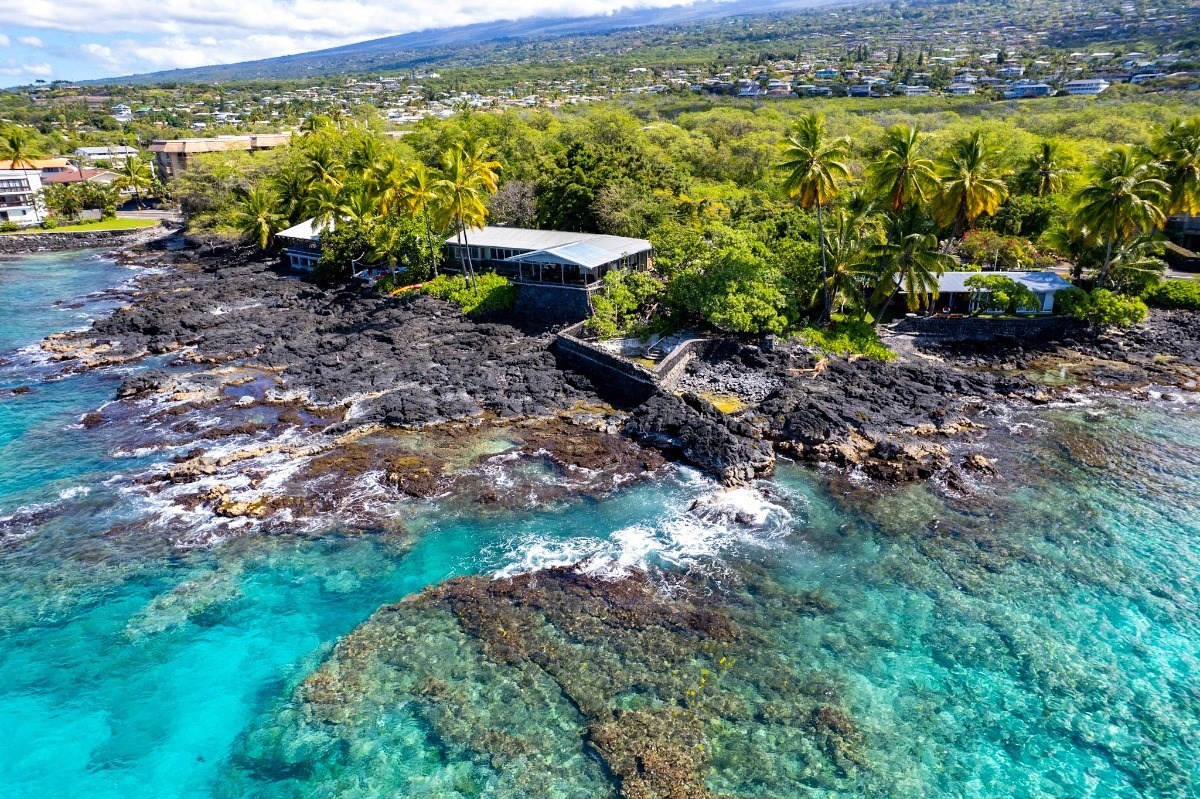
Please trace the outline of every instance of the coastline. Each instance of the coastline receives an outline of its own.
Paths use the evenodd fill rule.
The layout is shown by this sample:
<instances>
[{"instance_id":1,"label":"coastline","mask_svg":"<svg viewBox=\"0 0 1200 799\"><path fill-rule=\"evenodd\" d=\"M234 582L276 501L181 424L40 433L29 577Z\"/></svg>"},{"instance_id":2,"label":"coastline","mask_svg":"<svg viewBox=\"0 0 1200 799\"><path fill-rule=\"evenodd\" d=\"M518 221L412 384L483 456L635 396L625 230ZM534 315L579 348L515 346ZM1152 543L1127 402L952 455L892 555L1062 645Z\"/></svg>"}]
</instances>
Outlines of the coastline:
<instances>
[{"instance_id":1,"label":"coastline","mask_svg":"<svg viewBox=\"0 0 1200 799\"><path fill-rule=\"evenodd\" d=\"M690 363L675 392L660 389L632 407L555 360L552 327L521 320L469 320L445 303L421 295L400 300L321 288L288 275L273 263L233 250L170 246L161 238L151 246L122 248L117 257L159 268L140 279L130 302L85 331L49 336L41 347L64 370L128 367L151 357L176 368L137 371L120 386L115 399L157 407L148 419L161 421L201 411L221 421L204 430L187 454L157 477L159 490L192 510L274 526L331 512L337 503L302 501L308 481L339 479L344 491L357 481L394 496L446 496L458 482L450 467L483 441L524 458L541 458L572 477L571 490L598 491L652 474L666 459L698 468L726 486L745 485L772 474L777 458L834 468L887 486L929 480L951 492L968 492L994 472L987 431L1013 409L1083 402L1092 391L1182 400L1196 389L1200 327L1194 313L1156 311L1149 322L1129 333L1087 334L1054 344L953 342L909 337L896 362L827 356L793 341L769 348L745 344ZM723 413L706 395L737 396L740 409ZM256 479L267 463L287 466L288 479ZM177 446L198 432L182 423L163 440ZM255 407L271 416L249 424L238 415ZM106 425L109 412L95 412L83 424ZM476 502L512 502L483 490ZM424 440L419 447L396 443L415 436Z\"/></svg>"},{"instance_id":2,"label":"coastline","mask_svg":"<svg viewBox=\"0 0 1200 799\"><path fill-rule=\"evenodd\" d=\"M73 250L102 248L123 250L167 239L176 233L174 227L160 223L159 225L125 230L108 230L61 232L48 231L35 233L8 234L0 236L0 256L18 255L42 252L60 252Z\"/></svg>"}]
</instances>

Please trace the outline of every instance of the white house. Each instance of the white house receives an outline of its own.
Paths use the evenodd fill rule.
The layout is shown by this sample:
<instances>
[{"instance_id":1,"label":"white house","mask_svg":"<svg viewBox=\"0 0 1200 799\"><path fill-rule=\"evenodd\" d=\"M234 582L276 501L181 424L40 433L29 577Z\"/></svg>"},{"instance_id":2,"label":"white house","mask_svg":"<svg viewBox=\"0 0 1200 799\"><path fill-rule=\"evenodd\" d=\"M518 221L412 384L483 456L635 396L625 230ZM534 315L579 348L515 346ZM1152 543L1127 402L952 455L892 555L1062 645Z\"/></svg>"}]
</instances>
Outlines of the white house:
<instances>
[{"instance_id":1,"label":"white house","mask_svg":"<svg viewBox=\"0 0 1200 799\"><path fill-rule=\"evenodd\" d=\"M23 226L38 224L43 220L43 213L38 201L38 194L42 187L40 171L34 170L8 170L0 170L0 223L11 222Z\"/></svg>"},{"instance_id":2,"label":"white house","mask_svg":"<svg viewBox=\"0 0 1200 799\"><path fill-rule=\"evenodd\" d=\"M129 158L136 158L139 152L136 148L125 145L108 145L100 146L78 147L73 154L80 162L93 163L100 161L107 161L110 165L117 166L121 165Z\"/></svg>"},{"instance_id":3,"label":"white house","mask_svg":"<svg viewBox=\"0 0 1200 799\"><path fill-rule=\"evenodd\" d=\"M1019 309L1023 313L1044 315L1053 313L1056 292L1069 288L1073 285L1054 272L1046 271L1005 271L971 272L955 271L942 273L938 281L938 295L934 307L935 311L946 314L971 314L980 312L982 306L987 304L988 298L986 294L967 288L966 280L981 275L1006 277L1030 290L1037 298L1037 306ZM983 312L988 313L988 308L982 308Z\"/></svg>"},{"instance_id":4,"label":"white house","mask_svg":"<svg viewBox=\"0 0 1200 799\"><path fill-rule=\"evenodd\" d=\"M322 233L335 227L334 223L324 224L316 223L315 219L308 219L275 235L282 246L282 250L292 268L301 271L312 271L320 257L319 238Z\"/></svg>"},{"instance_id":5,"label":"white house","mask_svg":"<svg viewBox=\"0 0 1200 799\"><path fill-rule=\"evenodd\" d=\"M1111 85L1108 81L1098 78L1090 78L1088 79L1078 79L1067 82L1064 86L1065 90L1071 95L1093 95L1101 93Z\"/></svg>"},{"instance_id":6,"label":"white house","mask_svg":"<svg viewBox=\"0 0 1200 799\"><path fill-rule=\"evenodd\" d=\"M976 93L976 89L974 85L967 83L956 83L950 85L948 88L949 93L953 95L973 95Z\"/></svg>"}]
</instances>

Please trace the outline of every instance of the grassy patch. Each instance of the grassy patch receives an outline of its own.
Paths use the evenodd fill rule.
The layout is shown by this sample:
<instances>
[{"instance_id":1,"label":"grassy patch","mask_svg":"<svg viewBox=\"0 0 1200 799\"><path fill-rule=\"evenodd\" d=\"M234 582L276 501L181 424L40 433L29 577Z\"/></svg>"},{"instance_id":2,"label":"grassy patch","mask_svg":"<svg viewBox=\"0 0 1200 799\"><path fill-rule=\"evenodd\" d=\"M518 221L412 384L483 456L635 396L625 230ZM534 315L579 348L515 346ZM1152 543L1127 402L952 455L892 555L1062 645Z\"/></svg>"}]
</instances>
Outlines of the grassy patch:
<instances>
[{"instance_id":1,"label":"grassy patch","mask_svg":"<svg viewBox=\"0 0 1200 799\"><path fill-rule=\"evenodd\" d=\"M465 277L460 276L442 275L426 283L421 287L421 291L432 296L455 303L467 315L479 315L507 310L515 304L518 288L505 278L494 273L482 273L477 276L474 286L470 285Z\"/></svg>"},{"instance_id":2,"label":"grassy patch","mask_svg":"<svg viewBox=\"0 0 1200 799\"><path fill-rule=\"evenodd\" d=\"M876 329L869 323L862 321L840 321L827 328L807 327L800 331L799 336L807 345L831 354L847 357L853 355L863 355L883 361L895 360L896 354L883 345L878 336Z\"/></svg>"},{"instance_id":3,"label":"grassy patch","mask_svg":"<svg viewBox=\"0 0 1200 799\"><path fill-rule=\"evenodd\" d=\"M114 218L69 225L63 225L48 229L44 229L39 226L35 226L4 234L5 235L22 235L48 233L64 233L130 230L152 227L158 225L161 220L155 219L132 219Z\"/></svg>"}]
</instances>

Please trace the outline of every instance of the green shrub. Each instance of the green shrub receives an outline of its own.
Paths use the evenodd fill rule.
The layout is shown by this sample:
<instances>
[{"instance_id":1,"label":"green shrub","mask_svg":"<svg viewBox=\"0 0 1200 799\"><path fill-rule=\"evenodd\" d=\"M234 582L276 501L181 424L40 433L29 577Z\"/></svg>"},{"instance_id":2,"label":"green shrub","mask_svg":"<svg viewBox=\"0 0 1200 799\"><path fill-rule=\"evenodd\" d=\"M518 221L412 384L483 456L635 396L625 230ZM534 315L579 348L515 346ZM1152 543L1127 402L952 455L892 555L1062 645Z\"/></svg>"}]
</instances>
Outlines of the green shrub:
<instances>
[{"instance_id":1,"label":"green shrub","mask_svg":"<svg viewBox=\"0 0 1200 799\"><path fill-rule=\"evenodd\" d=\"M50 230L54 229L58 227L58 223L56 219L52 217L48 217L40 223L40 227L45 230Z\"/></svg>"},{"instance_id":2,"label":"green shrub","mask_svg":"<svg viewBox=\"0 0 1200 799\"><path fill-rule=\"evenodd\" d=\"M831 354L847 357L851 355L863 355L882 361L891 361L897 356L881 342L874 326L864 320L838 322L828 328L806 327L800 331L799 336L807 345Z\"/></svg>"},{"instance_id":3,"label":"green shrub","mask_svg":"<svg viewBox=\"0 0 1200 799\"><path fill-rule=\"evenodd\" d=\"M422 285L422 292L458 305L464 314L476 316L508 310L516 303L518 288L503 276L489 272L479 274L473 287L464 276L442 275Z\"/></svg>"},{"instance_id":4,"label":"green shrub","mask_svg":"<svg viewBox=\"0 0 1200 799\"><path fill-rule=\"evenodd\" d=\"M1164 308L1179 309L1200 310L1200 281L1188 280L1169 280L1150 288L1143 297L1152 305Z\"/></svg>"},{"instance_id":5,"label":"green shrub","mask_svg":"<svg viewBox=\"0 0 1200 799\"><path fill-rule=\"evenodd\" d=\"M586 327L588 332L601 338L610 338L633 331L636 327L646 322L657 300L663 292L663 285L650 274L643 272L630 272L610 271L603 278L602 287L592 299L593 315L587 320Z\"/></svg>"},{"instance_id":6,"label":"green shrub","mask_svg":"<svg viewBox=\"0 0 1200 799\"><path fill-rule=\"evenodd\" d=\"M1060 311L1099 327L1129 327L1144 321L1148 313L1147 305L1139 298L1114 293L1104 289L1095 289L1089 294L1077 288L1063 290L1056 293L1056 305Z\"/></svg>"},{"instance_id":7,"label":"green shrub","mask_svg":"<svg viewBox=\"0 0 1200 799\"><path fill-rule=\"evenodd\" d=\"M964 284L974 295L986 295L986 301L981 296L977 303L978 313L988 310L998 309L1004 313L1015 314L1022 309L1037 309L1041 306L1038 296L1028 288L1003 275L981 273L967 278Z\"/></svg>"},{"instance_id":8,"label":"green shrub","mask_svg":"<svg viewBox=\"0 0 1200 799\"><path fill-rule=\"evenodd\" d=\"M18 231L21 227L14 222L10 221L5 221L0 224L0 233L10 233Z\"/></svg>"}]
</instances>

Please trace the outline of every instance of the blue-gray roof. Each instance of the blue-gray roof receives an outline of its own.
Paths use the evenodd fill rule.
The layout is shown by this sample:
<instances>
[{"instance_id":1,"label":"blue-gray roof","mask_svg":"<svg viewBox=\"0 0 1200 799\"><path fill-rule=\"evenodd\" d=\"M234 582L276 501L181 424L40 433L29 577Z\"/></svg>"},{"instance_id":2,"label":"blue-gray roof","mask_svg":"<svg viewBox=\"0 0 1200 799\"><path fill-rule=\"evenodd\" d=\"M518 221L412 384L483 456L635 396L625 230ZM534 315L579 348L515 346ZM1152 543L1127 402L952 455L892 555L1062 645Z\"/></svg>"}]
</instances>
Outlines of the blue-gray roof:
<instances>
[{"instance_id":1,"label":"blue-gray roof","mask_svg":"<svg viewBox=\"0 0 1200 799\"><path fill-rule=\"evenodd\" d=\"M521 254L505 259L514 262L569 264L575 264L582 267L597 267L613 262L629 252L617 253L611 250L601 248L582 241Z\"/></svg>"},{"instance_id":2,"label":"blue-gray roof","mask_svg":"<svg viewBox=\"0 0 1200 799\"><path fill-rule=\"evenodd\" d=\"M1048 271L1010 271L964 272L944 272L939 279L939 292L944 294L970 292L965 283L968 278L980 275L994 275L1007 277L1037 293L1049 293L1068 288L1073 285L1055 273Z\"/></svg>"}]
</instances>

